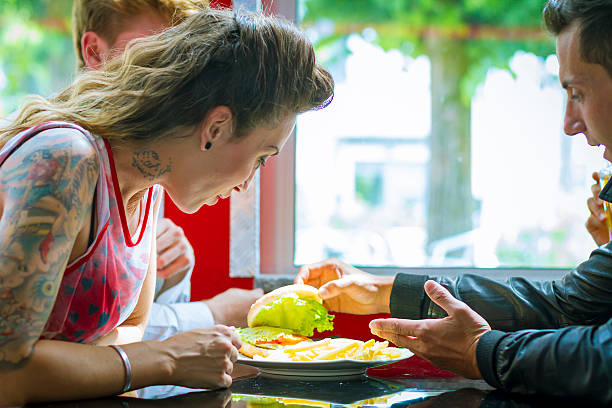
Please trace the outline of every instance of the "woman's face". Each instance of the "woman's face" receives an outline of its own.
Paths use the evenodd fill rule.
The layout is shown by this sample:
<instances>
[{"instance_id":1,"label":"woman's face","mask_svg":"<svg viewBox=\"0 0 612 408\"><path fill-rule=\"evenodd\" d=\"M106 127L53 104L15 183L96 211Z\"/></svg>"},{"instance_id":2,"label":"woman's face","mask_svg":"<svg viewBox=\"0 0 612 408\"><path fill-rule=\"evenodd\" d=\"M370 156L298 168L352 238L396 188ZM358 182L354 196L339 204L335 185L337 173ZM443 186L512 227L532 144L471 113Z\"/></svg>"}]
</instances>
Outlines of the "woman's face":
<instances>
[{"instance_id":1,"label":"woman's face","mask_svg":"<svg viewBox=\"0 0 612 408\"><path fill-rule=\"evenodd\" d=\"M274 128L259 127L238 139L233 139L228 129L225 136L220 136L211 140L211 147L207 150L199 148L195 160L181 160L182 164L178 166L172 185L165 186L168 193L176 205L183 211L187 213L194 213L203 205L215 205L219 199L230 197L233 191L246 191L257 169L265 164L268 158L279 153L289 137L295 124L296 115L289 115ZM202 138L199 145L205 144L208 139Z\"/></svg>"}]
</instances>

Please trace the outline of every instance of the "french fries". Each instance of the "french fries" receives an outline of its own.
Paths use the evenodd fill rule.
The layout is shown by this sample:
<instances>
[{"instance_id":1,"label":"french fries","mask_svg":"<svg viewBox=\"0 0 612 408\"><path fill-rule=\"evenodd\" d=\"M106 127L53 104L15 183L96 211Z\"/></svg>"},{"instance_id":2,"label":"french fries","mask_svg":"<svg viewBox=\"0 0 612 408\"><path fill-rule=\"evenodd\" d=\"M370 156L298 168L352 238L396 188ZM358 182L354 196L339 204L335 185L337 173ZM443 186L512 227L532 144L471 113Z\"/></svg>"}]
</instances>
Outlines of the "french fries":
<instances>
[{"instance_id":1,"label":"french fries","mask_svg":"<svg viewBox=\"0 0 612 408\"><path fill-rule=\"evenodd\" d=\"M343 338L325 338L327 339L316 341L304 341L297 344L283 347L276 350L269 350L266 356L254 355L253 358L259 360L288 361L327 361L344 359L361 360L385 360L399 358L403 355L402 350L398 348L388 346L388 341L378 342L373 339L371 339L366 342Z\"/></svg>"}]
</instances>

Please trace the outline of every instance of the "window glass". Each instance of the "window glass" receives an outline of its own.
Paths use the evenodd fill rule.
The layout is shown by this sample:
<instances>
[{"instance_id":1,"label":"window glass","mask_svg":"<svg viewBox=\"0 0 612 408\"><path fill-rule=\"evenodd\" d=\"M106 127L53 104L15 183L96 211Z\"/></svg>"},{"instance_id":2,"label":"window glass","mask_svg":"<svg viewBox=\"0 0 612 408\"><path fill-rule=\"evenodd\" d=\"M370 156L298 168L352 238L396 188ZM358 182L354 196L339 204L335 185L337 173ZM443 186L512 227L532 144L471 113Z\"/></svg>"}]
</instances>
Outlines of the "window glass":
<instances>
[{"instance_id":1,"label":"window glass","mask_svg":"<svg viewBox=\"0 0 612 408\"><path fill-rule=\"evenodd\" d=\"M587 146L583 136L570 137L563 134L562 125L565 97L558 81L558 64L554 51L554 40L541 29L540 13L542 0L485 0L468 2L348 0L297 0L301 25L315 44L318 58L332 73L336 82L335 99L328 108L299 117L296 134L295 223L294 264L310 263L332 256L363 266L430 267L512 267L557 268L574 267L596 247L583 226L588 214L586 200L590 194L591 173L604 166L602 152Z\"/></svg>"}]
</instances>

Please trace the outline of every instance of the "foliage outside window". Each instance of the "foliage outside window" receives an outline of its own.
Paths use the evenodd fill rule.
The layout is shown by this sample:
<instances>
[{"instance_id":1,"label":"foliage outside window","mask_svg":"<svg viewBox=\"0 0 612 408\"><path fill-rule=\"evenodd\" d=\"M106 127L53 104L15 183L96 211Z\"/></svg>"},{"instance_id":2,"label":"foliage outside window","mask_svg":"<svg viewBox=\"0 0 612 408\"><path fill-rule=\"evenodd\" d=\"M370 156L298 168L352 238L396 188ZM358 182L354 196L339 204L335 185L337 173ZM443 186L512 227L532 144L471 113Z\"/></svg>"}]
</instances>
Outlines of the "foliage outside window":
<instances>
[{"instance_id":1,"label":"foliage outside window","mask_svg":"<svg viewBox=\"0 0 612 408\"><path fill-rule=\"evenodd\" d=\"M74 75L76 66L72 42L70 21L72 0L3 0L0 5L0 116L5 116L16 110L27 94L36 94L47 96L57 92L69 84Z\"/></svg>"}]
</instances>

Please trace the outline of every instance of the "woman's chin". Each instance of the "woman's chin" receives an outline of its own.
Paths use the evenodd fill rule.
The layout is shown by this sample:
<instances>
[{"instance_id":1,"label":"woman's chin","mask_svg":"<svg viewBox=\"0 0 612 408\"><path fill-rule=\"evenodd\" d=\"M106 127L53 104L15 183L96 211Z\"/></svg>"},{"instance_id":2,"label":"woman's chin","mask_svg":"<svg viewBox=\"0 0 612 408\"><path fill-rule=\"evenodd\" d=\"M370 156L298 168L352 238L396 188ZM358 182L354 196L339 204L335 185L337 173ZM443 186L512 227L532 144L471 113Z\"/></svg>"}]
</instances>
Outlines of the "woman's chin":
<instances>
[{"instance_id":1,"label":"woman's chin","mask_svg":"<svg viewBox=\"0 0 612 408\"><path fill-rule=\"evenodd\" d=\"M219 196L215 196L205 200L206 201L190 202L179 202L173 199L171 195L170 196L173 202L180 211L187 214L192 214L197 212L201 207L206 206L212 206L216 204L219 200Z\"/></svg>"},{"instance_id":2,"label":"woman's chin","mask_svg":"<svg viewBox=\"0 0 612 408\"><path fill-rule=\"evenodd\" d=\"M207 203L179 203L173 200L174 203L179 210L184 213L189 214L193 214L197 212L202 206L206 204Z\"/></svg>"}]
</instances>

